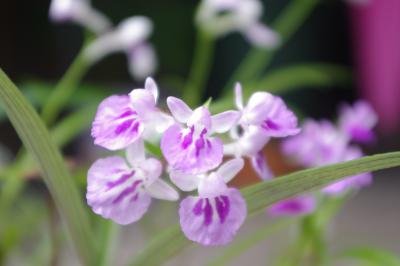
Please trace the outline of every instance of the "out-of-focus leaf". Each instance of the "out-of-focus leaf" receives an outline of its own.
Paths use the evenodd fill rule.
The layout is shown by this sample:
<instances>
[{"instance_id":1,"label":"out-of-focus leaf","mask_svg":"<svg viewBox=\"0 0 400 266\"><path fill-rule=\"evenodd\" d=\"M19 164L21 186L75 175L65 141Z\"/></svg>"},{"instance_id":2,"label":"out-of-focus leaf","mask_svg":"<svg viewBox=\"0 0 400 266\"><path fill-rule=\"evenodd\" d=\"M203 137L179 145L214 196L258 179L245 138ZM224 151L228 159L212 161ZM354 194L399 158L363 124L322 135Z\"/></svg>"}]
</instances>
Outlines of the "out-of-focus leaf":
<instances>
[{"instance_id":1,"label":"out-of-focus leaf","mask_svg":"<svg viewBox=\"0 0 400 266\"><path fill-rule=\"evenodd\" d=\"M400 266L400 257L393 254L387 251L380 249L372 247L357 247L346 251L339 257L345 259L350 259L363 262L364 263L370 263L371 265L382 266Z\"/></svg>"},{"instance_id":2,"label":"out-of-focus leaf","mask_svg":"<svg viewBox=\"0 0 400 266\"><path fill-rule=\"evenodd\" d=\"M281 95L299 89L309 87L320 89L336 86L349 86L352 82L352 73L350 68L346 66L326 63L303 63L279 68L272 71L267 74L266 77L257 82L243 84L243 96L245 100L255 91L266 91L277 95ZM233 87L231 90L225 93L225 97L211 105L212 112L220 112L232 108L234 103L233 96Z\"/></svg>"},{"instance_id":3,"label":"out-of-focus leaf","mask_svg":"<svg viewBox=\"0 0 400 266\"><path fill-rule=\"evenodd\" d=\"M281 48L302 25L319 2L319 0L291 0L274 22L272 23L271 28L275 30L280 34L281 40ZM251 82L258 79L271 61L276 50L270 49L252 48L236 70L224 90L226 93L230 90L235 82L239 81L244 83Z\"/></svg>"},{"instance_id":4,"label":"out-of-focus leaf","mask_svg":"<svg viewBox=\"0 0 400 266\"><path fill-rule=\"evenodd\" d=\"M241 191L247 202L248 211L249 215L253 215L274 203L312 190L318 189L341 179L350 176L365 172L369 172L393 167L400 166L400 152L387 153L364 157L359 159L331 165L299 171L285 176L280 177L244 188ZM182 249L188 246L191 242L184 238L179 229L179 225L174 225L169 229L157 235L157 236L141 254L133 261L131 265L160 265L169 259L173 255Z\"/></svg>"},{"instance_id":5,"label":"out-of-focus leaf","mask_svg":"<svg viewBox=\"0 0 400 266\"><path fill-rule=\"evenodd\" d=\"M58 210L65 223L67 229L75 249L80 256L81 260L84 265L93 265L96 258L96 252L94 240L86 213L78 191L73 182L64 163L60 153L51 139L51 137L44 124L37 113L2 70L0 70L0 98L4 108L10 120L21 139L27 149L33 156L39 165L42 172L44 180L54 200Z\"/></svg>"}]
</instances>

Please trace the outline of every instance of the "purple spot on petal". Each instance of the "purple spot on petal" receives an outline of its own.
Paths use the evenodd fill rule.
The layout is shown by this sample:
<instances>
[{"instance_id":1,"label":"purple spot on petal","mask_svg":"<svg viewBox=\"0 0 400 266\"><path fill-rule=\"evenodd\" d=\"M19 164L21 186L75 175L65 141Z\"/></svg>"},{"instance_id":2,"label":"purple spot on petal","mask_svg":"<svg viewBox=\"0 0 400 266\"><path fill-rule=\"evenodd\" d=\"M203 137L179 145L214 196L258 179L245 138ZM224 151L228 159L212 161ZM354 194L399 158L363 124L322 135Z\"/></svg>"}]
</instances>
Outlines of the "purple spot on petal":
<instances>
[{"instance_id":1,"label":"purple spot on petal","mask_svg":"<svg viewBox=\"0 0 400 266\"><path fill-rule=\"evenodd\" d=\"M182 148L184 149L188 148L188 146L192 143L193 139L194 127L193 125L190 129L190 132L184 136L182 143Z\"/></svg>"},{"instance_id":2,"label":"purple spot on petal","mask_svg":"<svg viewBox=\"0 0 400 266\"><path fill-rule=\"evenodd\" d=\"M128 120L127 120L122 123L115 128L115 134L119 135L120 134L124 132L130 127L131 127L132 123L134 120L135 119L130 119Z\"/></svg>"},{"instance_id":3,"label":"purple spot on petal","mask_svg":"<svg viewBox=\"0 0 400 266\"><path fill-rule=\"evenodd\" d=\"M131 132L137 132L140 125L139 121L138 123L137 121L135 124L134 122L133 128L132 126Z\"/></svg>"},{"instance_id":4,"label":"purple spot on petal","mask_svg":"<svg viewBox=\"0 0 400 266\"><path fill-rule=\"evenodd\" d=\"M121 177L114 181L107 182L107 188L110 189L114 188L114 187L122 184L127 180L132 177L135 173L135 172L133 169L131 172L123 175Z\"/></svg>"},{"instance_id":5,"label":"purple spot on petal","mask_svg":"<svg viewBox=\"0 0 400 266\"><path fill-rule=\"evenodd\" d=\"M202 214L202 210L203 200L204 199L200 198L195 205L192 211L193 211L193 213L197 216L201 215Z\"/></svg>"},{"instance_id":6,"label":"purple spot on petal","mask_svg":"<svg viewBox=\"0 0 400 266\"><path fill-rule=\"evenodd\" d=\"M112 202L114 204L121 202L124 198L133 193L134 193L139 184L140 184L144 181L140 180L136 180L132 185L124 189Z\"/></svg>"},{"instance_id":7,"label":"purple spot on petal","mask_svg":"<svg viewBox=\"0 0 400 266\"><path fill-rule=\"evenodd\" d=\"M206 199L206 203L203 212L204 210L204 226L206 226L210 225L212 221L213 211L212 207L209 201L209 199Z\"/></svg>"},{"instance_id":8,"label":"purple spot on petal","mask_svg":"<svg viewBox=\"0 0 400 266\"><path fill-rule=\"evenodd\" d=\"M119 116L117 117L120 118L126 118L130 116L137 115L137 114L138 113L133 110L128 110L126 111Z\"/></svg>"},{"instance_id":9,"label":"purple spot on petal","mask_svg":"<svg viewBox=\"0 0 400 266\"><path fill-rule=\"evenodd\" d=\"M226 196L215 197L216 207L216 208L220 221L221 224L224 223L226 218L229 213L230 207L230 202L228 197Z\"/></svg>"},{"instance_id":10,"label":"purple spot on petal","mask_svg":"<svg viewBox=\"0 0 400 266\"><path fill-rule=\"evenodd\" d=\"M279 125L272 121L273 120L267 119L266 119L262 125L262 129L263 128L266 130L279 130Z\"/></svg>"}]
</instances>

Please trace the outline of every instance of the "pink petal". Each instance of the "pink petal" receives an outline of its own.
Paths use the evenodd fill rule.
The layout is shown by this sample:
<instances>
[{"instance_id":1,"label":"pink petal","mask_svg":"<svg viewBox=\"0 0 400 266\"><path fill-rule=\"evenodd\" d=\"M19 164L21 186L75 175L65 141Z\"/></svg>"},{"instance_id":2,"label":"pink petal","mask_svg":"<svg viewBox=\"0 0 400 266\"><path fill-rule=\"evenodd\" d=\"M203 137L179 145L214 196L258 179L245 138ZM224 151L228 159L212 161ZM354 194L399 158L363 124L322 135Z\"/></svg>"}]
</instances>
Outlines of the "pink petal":
<instances>
[{"instance_id":1,"label":"pink petal","mask_svg":"<svg viewBox=\"0 0 400 266\"><path fill-rule=\"evenodd\" d=\"M199 177L195 175L186 174L179 171L171 171L170 176L171 180L180 190L185 191L191 191L197 189L198 185L200 181Z\"/></svg>"},{"instance_id":2,"label":"pink petal","mask_svg":"<svg viewBox=\"0 0 400 266\"><path fill-rule=\"evenodd\" d=\"M181 228L187 238L202 245L209 246L223 245L229 243L233 238L244 221L247 214L247 209L245 201L237 189L232 188L226 190L225 193L213 198L208 198L194 197L190 196L181 201L179 212Z\"/></svg>"},{"instance_id":3,"label":"pink petal","mask_svg":"<svg viewBox=\"0 0 400 266\"><path fill-rule=\"evenodd\" d=\"M256 155L251 157L251 161L253 169L254 169L259 177L260 178L263 180L267 180L272 178L273 176L267 164L267 162L265 156L262 151L261 151L256 154Z\"/></svg>"},{"instance_id":4,"label":"pink petal","mask_svg":"<svg viewBox=\"0 0 400 266\"><path fill-rule=\"evenodd\" d=\"M130 104L130 100L128 96L110 96L101 102L99 106L94 120L92 126L92 135L95 144L111 150L116 150L125 148L130 144L136 141L141 135L143 131L143 124L139 121L137 113Z\"/></svg>"},{"instance_id":5,"label":"pink petal","mask_svg":"<svg viewBox=\"0 0 400 266\"><path fill-rule=\"evenodd\" d=\"M233 159L231 160L230 160L221 165L216 172L217 174L218 175L222 177L225 183L227 183L231 181L240 171L243 168L244 164L244 160L242 159Z\"/></svg>"},{"instance_id":6,"label":"pink petal","mask_svg":"<svg viewBox=\"0 0 400 266\"><path fill-rule=\"evenodd\" d=\"M245 35L250 42L254 45L263 48L273 48L277 47L280 43L280 36L274 31L268 27L259 23L255 23L246 30L244 31Z\"/></svg>"},{"instance_id":7,"label":"pink petal","mask_svg":"<svg viewBox=\"0 0 400 266\"><path fill-rule=\"evenodd\" d=\"M166 130L161 140L161 149L165 158L173 169L186 173L193 174L198 174L203 173L215 168L222 162L223 152L223 143L217 138L213 138L207 137L207 135L202 133L198 138L194 138L194 128L188 129L190 128L184 129L176 123Z\"/></svg>"},{"instance_id":8,"label":"pink petal","mask_svg":"<svg viewBox=\"0 0 400 266\"><path fill-rule=\"evenodd\" d=\"M139 117L143 120L151 120L153 115L153 113L157 112L158 110L155 106L156 103L153 95L150 91L143 89L135 89L130 92L129 97L130 95L131 104L134 110L138 113Z\"/></svg>"},{"instance_id":9,"label":"pink petal","mask_svg":"<svg viewBox=\"0 0 400 266\"><path fill-rule=\"evenodd\" d=\"M160 199L164 200L175 201L179 199L179 195L177 191L174 188L164 181L160 179L158 179L146 188L147 192L154 198Z\"/></svg>"},{"instance_id":10,"label":"pink petal","mask_svg":"<svg viewBox=\"0 0 400 266\"><path fill-rule=\"evenodd\" d=\"M143 180L136 178L136 172L128 167L124 160L120 157L114 156L98 160L92 165L88 172L87 187L87 192L86 196L88 204L92 207L93 211L106 219L110 219L119 224L128 224L139 220L147 210L151 202L151 197L141 188Z\"/></svg>"},{"instance_id":11,"label":"pink petal","mask_svg":"<svg viewBox=\"0 0 400 266\"><path fill-rule=\"evenodd\" d=\"M208 130L210 130L212 124L211 115L209 111L205 106L203 106L196 108L193 112L193 113L187 122L187 125L190 126L203 127Z\"/></svg>"},{"instance_id":12,"label":"pink petal","mask_svg":"<svg viewBox=\"0 0 400 266\"><path fill-rule=\"evenodd\" d=\"M149 77L145 80L145 90L148 90L153 96L155 100L155 102L157 102L159 94L158 87L156 83L153 78Z\"/></svg>"},{"instance_id":13,"label":"pink petal","mask_svg":"<svg viewBox=\"0 0 400 266\"><path fill-rule=\"evenodd\" d=\"M187 123L187 122L190 118L192 116L193 112L187 104L181 100L175 97L171 96L167 98L167 104L169 109L176 120L181 123Z\"/></svg>"},{"instance_id":14,"label":"pink petal","mask_svg":"<svg viewBox=\"0 0 400 266\"><path fill-rule=\"evenodd\" d=\"M236 111L227 111L220 113L211 117L212 121L212 130L218 133L224 133L228 131L237 123L241 116L240 112Z\"/></svg>"},{"instance_id":15,"label":"pink petal","mask_svg":"<svg viewBox=\"0 0 400 266\"><path fill-rule=\"evenodd\" d=\"M132 49L130 50L128 55L129 71L133 78L137 80L142 80L149 76L154 74L157 68L158 63L157 60L156 53L152 45L145 43L137 45Z\"/></svg>"},{"instance_id":16,"label":"pink petal","mask_svg":"<svg viewBox=\"0 0 400 266\"><path fill-rule=\"evenodd\" d=\"M235 103L238 110L242 110L243 108L243 103L242 88L241 84L239 82L235 84L234 93L235 91Z\"/></svg>"},{"instance_id":17,"label":"pink petal","mask_svg":"<svg viewBox=\"0 0 400 266\"><path fill-rule=\"evenodd\" d=\"M273 216L284 216L303 215L311 213L315 210L316 204L315 198L310 195L304 195L302 196L298 196L290 199L284 200L274 204L268 209L268 213Z\"/></svg>"}]
</instances>

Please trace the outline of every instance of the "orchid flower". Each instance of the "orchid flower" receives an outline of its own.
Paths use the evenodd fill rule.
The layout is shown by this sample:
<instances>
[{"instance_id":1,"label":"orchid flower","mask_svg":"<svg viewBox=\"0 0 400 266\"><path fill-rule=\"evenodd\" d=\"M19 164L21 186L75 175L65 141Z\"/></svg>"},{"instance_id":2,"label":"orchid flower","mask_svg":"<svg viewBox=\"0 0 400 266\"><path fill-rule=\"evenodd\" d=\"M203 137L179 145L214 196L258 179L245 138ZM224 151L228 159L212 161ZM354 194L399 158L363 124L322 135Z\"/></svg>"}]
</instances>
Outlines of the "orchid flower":
<instances>
[{"instance_id":1,"label":"orchid flower","mask_svg":"<svg viewBox=\"0 0 400 266\"><path fill-rule=\"evenodd\" d=\"M107 219L110 219L119 224L127 224L132 223L140 219L148 209L151 202L152 197L159 199L175 201L179 198L178 194L173 188L160 178L162 167L161 162L153 158L146 159L143 142L138 140L127 148L127 163L122 157L116 156L109 157L97 160L90 168L88 172L87 185L87 201L95 213Z\"/></svg>"},{"instance_id":2,"label":"orchid flower","mask_svg":"<svg viewBox=\"0 0 400 266\"><path fill-rule=\"evenodd\" d=\"M52 0L50 6L49 13L50 19L56 22L68 22L66 21L74 22L81 25L97 34L101 34L107 32L111 27L111 23L106 16L92 7L89 0Z\"/></svg>"},{"instance_id":3,"label":"orchid flower","mask_svg":"<svg viewBox=\"0 0 400 266\"><path fill-rule=\"evenodd\" d=\"M239 191L235 188L228 188L226 184L241 170L244 164L243 159L234 159L227 162L214 172L197 176L193 176L175 172L171 177L174 183L184 190L192 190L198 187L198 196L189 196L182 200L179 211L180 221L182 230L188 239L207 246L224 245L231 241L240 227L243 223L247 214L247 208L246 203Z\"/></svg>"},{"instance_id":4,"label":"orchid flower","mask_svg":"<svg viewBox=\"0 0 400 266\"><path fill-rule=\"evenodd\" d=\"M263 6L259 0L203 0L197 14L196 21L202 29L216 37L224 35L234 31L238 31L242 33L249 42L256 46L264 48L272 48L277 46L280 42L279 35L268 27L259 22L263 12Z\"/></svg>"},{"instance_id":5,"label":"orchid flower","mask_svg":"<svg viewBox=\"0 0 400 266\"><path fill-rule=\"evenodd\" d=\"M236 157L250 157L252 165L259 177L264 180L268 179L272 177L271 171L268 169L265 156L262 152L263 147L267 144L271 137L285 137L297 134L301 131L297 126L297 119L294 113L287 108L281 98L272 95L266 92L256 92L250 98L246 106L244 106L241 86L238 82L235 86L235 100L236 106L240 113L241 117L236 127L233 127L231 131L231 137L234 141L224 146L224 153L228 155L232 155Z\"/></svg>"},{"instance_id":6,"label":"orchid flower","mask_svg":"<svg viewBox=\"0 0 400 266\"><path fill-rule=\"evenodd\" d=\"M369 103L365 101L358 101L352 106L346 105L342 105L339 111L339 126L342 131L350 136L350 138L356 142L363 143L369 143L375 139L374 133L372 129L377 125L378 119L377 115Z\"/></svg>"},{"instance_id":7,"label":"orchid flower","mask_svg":"<svg viewBox=\"0 0 400 266\"><path fill-rule=\"evenodd\" d=\"M268 27L260 23L259 21L262 15L263 8L261 2L257 0L203 0L196 18L197 23L206 31L217 37L235 31L239 31L254 45L259 47L268 48L276 47L280 43L280 39L277 33L276 33Z\"/></svg>"},{"instance_id":8,"label":"orchid flower","mask_svg":"<svg viewBox=\"0 0 400 266\"><path fill-rule=\"evenodd\" d=\"M124 20L117 26L115 30L106 33L96 39L85 51L86 57L90 62L95 62L109 54L115 52L122 51L126 53L128 57L128 62L130 73L135 79L142 80L146 77L153 74L157 67L157 61L154 49L151 44L149 44L147 40L152 32L153 28L151 20L143 16L134 16Z\"/></svg>"},{"instance_id":9,"label":"orchid flower","mask_svg":"<svg viewBox=\"0 0 400 266\"><path fill-rule=\"evenodd\" d=\"M234 124L238 121L240 114L235 111L228 111L212 116L206 106L202 106L193 110L180 99L173 97L167 97L167 103L168 107L177 122L169 127L165 132L161 140L160 146L164 156L168 162L172 169L192 174L201 174L217 167L222 162L223 154L223 142L217 137L211 137L215 133L223 133L229 131Z\"/></svg>"},{"instance_id":10,"label":"orchid flower","mask_svg":"<svg viewBox=\"0 0 400 266\"><path fill-rule=\"evenodd\" d=\"M156 106L158 95L158 89L154 80L147 77L144 89L135 89L128 95L114 95L109 97L102 101L98 108L95 118L92 125L92 134L95 144L111 150L116 150L125 148L136 141L142 138L149 139L154 139L155 134L161 135L172 122L172 118L159 110Z\"/></svg>"}]
</instances>

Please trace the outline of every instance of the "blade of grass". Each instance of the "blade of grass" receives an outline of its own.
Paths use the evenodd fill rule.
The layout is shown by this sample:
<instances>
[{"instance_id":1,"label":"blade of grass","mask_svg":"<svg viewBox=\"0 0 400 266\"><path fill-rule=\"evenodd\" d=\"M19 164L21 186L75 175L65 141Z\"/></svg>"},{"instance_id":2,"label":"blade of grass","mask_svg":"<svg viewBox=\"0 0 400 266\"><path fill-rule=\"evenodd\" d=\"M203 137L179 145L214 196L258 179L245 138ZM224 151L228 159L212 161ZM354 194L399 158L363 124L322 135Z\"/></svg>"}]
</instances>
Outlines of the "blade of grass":
<instances>
[{"instance_id":1,"label":"blade of grass","mask_svg":"<svg viewBox=\"0 0 400 266\"><path fill-rule=\"evenodd\" d=\"M81 260L84 265L92 265L96 255L96 251L92 234L87 216L78 191L74 184L72 179L67 170L60 153L51 139L50 135L41 119L37 113L3 71L0 68L0 99L5 110L10 120L22 141L27 149L33 156L39 165L43 174L43 178L54 200L58 210L65 224L74 248L80 256Z\"/></svg>"},{"instance_id":2,"label":"blade of grass","mask_svg":"<svg viewBox=\"0 0 400 266\"><path fill-rule=\"evenodd\" d=\"M400 166L400 152L392 152L364 157L360 159L345 162L322 167L309 169L300 171L265 182L253 185L245 188L241 190L247 202L249 215L253 215L274 203L306 192L320 188L345 177L354 175L365 172L369 172L393 167ZM130 265L134 266L145 265L161 265L174 255L192 243L184 237L179 228L179 225L175 225L157 235Z\"/></svg>"}]
</instances>

